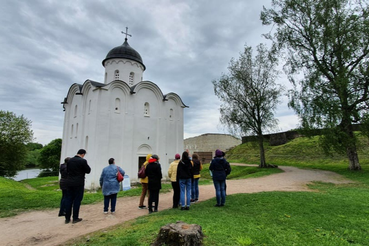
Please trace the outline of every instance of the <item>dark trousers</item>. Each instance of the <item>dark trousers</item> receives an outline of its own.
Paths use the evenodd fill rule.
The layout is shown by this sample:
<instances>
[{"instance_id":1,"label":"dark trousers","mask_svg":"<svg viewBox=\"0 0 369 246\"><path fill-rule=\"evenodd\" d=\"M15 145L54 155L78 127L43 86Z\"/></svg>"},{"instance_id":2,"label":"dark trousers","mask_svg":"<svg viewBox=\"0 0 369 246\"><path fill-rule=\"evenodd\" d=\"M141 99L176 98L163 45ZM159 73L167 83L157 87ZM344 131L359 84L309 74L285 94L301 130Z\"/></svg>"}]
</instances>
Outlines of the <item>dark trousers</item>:
<instances>
[{"instance_id":1,"label":"dark trousers","mask_svg":"<svg viewBox=\"0 0 369 246\"><path fill-rule=\"evenodd\" d=\"M173 208L177 208L179 204L180 198L180 189L179 182L171 182L173 190Z\"/></svg>"},{"instance_id":2,"label":"dark trousers","mask_svg":"<svg viewBox=\"0 0 369 246\"><path fill-rule=\"evenodd\" d=\"M66 209L67 195L67 191L66 189L62 189L62 196L60 206L59 215L57 216L65 216L66 214Z\"/></svg>"},{"instance_id":3,"label":"dark trousers","mask_svg":"<svg viewBox=\"0 0 369 246\"><path fill-rule=\"evenodd\" d=\"M108 212L109 206L109 201L111 204L111 210L109 211L114 212L115 212L116 202L117 198L117 194L110 194L112 195L104 196L104 212Z\"/></svg>"},{"instance_id":4,"label":"dark trousers","mask_svg":"<svg viewBox=\"0 0 369 246\"><path fill-rule=\"evenodd\" d=\"M66 206L66 214L65 216L66 220L70 220L72 213L72 207L73 209L73 220L75 220L79 218L79 211L82 199L83 199L84 191L84 186L74 186L72 187L68 187L67 193Z\"/></svg>"},{"instance_id":5,"label":"dark trousers","mask_svg":"<svg viewBox=\"0 0 369 246\"><path fill-rule=\"evenodd\" d=\"M149 199L149 211L153 212L153 207L155 212L156 211L158 210L159 196L159 191L161 190L149 190L150 194ZM154 207L153 205L154 203Z\"/></svg>"}]
</instances>

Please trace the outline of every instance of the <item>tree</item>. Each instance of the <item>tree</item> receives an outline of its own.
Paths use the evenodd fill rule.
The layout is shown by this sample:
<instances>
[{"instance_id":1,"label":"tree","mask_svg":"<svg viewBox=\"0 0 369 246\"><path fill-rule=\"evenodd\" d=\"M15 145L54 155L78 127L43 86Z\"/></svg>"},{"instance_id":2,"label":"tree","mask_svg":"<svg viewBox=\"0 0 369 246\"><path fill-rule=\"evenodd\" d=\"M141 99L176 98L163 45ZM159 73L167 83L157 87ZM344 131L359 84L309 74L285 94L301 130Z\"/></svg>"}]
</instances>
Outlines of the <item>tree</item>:
<instances>
[{"instance_id":1,"label":"tree","mask_svg":"<svg viewBox=\"0 0 369 246\"><path fill-rule=\"evenodd\" d=\"M39 156L37 161L41 169L50 169L54 172L56 172L59 170L60 160L61 151L62 139L58 138L60 139L55 139L53 140L42 148Z\"/></svg>"},{"instance_id":2,"label":"tree","mask_svg":"<svg viewBox=\"0 0 369 246\"><path fill-rule=\"evenodd\" d=\"M39 143L29 143L26 145L28 152L27 150L27 155L25 165L26 168L29 168L38 166L38 164L37 160L41 150L43 147L43 145Z\"/></svg>"},{"instance_id":3,"label":"tree","mask_svg":"<svg viewBox=\"0 0 369 246\"><path fill-rule=\"evenodd\" d=\"M368 88L369 84L369 41L369 15L368 2L364 0L360 1L348 0L273 0L271 9L262 8L261 19L264 25L274 24L277 28L274 34L269 34L265 36L273 40L281 50L285 51L286 64L285 68L294 87L289 93L290 99L289 106L293 108L300 117L302 129L315 129L320 128L324 129L321 138L321 142L327 154L333 151L347 155L349 162L349 170L361 170L357 150L357 142L353 130L353 123L368 124L368 120L363 120L368 116L369 102ZM304 74L303 78L297 78L299 73Z\"/></svg>"},{"instance_id":4,"label":"tree","mask_svg":"<svg viewBox=\"0 0 369 246\"><path fill-rule=\"evenodd\" d=\"M31 121L27 120L23 115L17 117L14 113L7 111L0 111L0 176L13 176L16 174L17 170L21 170L23 168L26 157L27 151L26 144L33 140L33 132L31 129Z\"/></svg>"},{"instance_id":5,"label":"tree","mask_svg":"<svg viewBox=\"0 0 369 246\"><path fill-rule=\"evenodd\" d=\"M268 167L265 160L263 131L274 127L277 123L273 113L279 101L278 99L283 88L275 83L278 73L276 69L277 63L276 51L273 48L269 50L262 44L257 45L257 54L254 59L252 56L253 48L245 46L244 52L240 54L238 61L232 58L228 68L230 74L223 74L220 79L213 81L215 95L220 99L222 103L220 111L221 115L221 123L225 124L232 132L238 132L242 134L251 133L257 135L260 151L260 167Z\"/></svg>"}]
</instances>

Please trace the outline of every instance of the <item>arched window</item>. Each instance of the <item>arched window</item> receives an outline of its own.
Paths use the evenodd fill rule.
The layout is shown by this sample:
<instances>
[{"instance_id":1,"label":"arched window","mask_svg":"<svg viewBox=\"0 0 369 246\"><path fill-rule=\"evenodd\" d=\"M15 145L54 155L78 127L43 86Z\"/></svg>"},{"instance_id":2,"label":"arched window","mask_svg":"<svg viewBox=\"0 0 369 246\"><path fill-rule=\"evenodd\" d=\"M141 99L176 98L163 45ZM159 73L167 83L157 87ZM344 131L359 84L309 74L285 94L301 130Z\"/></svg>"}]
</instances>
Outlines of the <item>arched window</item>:
<instances>
[{"instance_id":1,"label":"arched window","mask_svg":"<svg viewBox=\"0 0 369 246\"><path fill-rule=\"evenodd\" d=\"M144 107L144 116L148 116L146 117L150 116L150 106L148 102L145 102Z\"/></svg>"},{"instance_id":2,"label":"arched window","mask_svg":"<svg viewBox=\"0 0 369 246\"><path fill-rule=\"evenodd\" d=\"M74 113L74 117L77 117L77 105L75 105Z\"/></svg>"},{"instance_id":3,"label":"arched window","mask_svg":"<svg viewBox=\"0 0 369 246\"><path fill-rule=\"evenodd\" d=\"M129 85L133 85L134 81L134 74L132 71L129 76Z\"/></svg>"},{"instance_id":4,"label":"arched window","mask_svg":"<svg viewBox=\"0 0 369 246\"><path fill-rule=\"evenodd\" d=\"M115 70L115 76L114 74L115 80L119 80L119 70Z\"/></svg>"},{"instance_id":5,"label":"arched window","mask_svg":"<svg viewBox=\"0 0 369 246\"><path fill-rule=\"evenodd\" d=\"M116 113L120 113L121 103L120 104L120 100L121 99L117 98L115 100L115 106L114 110Z\"/></svg>"}]
</instances>

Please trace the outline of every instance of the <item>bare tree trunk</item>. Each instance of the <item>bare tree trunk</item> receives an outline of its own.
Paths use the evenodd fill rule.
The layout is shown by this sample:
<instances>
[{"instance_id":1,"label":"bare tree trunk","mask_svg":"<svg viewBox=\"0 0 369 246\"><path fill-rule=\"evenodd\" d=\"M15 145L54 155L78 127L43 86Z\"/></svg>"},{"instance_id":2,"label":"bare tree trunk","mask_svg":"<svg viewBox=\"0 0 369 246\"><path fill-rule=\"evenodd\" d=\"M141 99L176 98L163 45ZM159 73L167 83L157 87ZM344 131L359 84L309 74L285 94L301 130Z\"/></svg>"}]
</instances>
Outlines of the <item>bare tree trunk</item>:
<instances>
[{"instance_id":1,"label":"bare tree trunk","mask_svg":"<svg viewBox=\"0 0 369 246\"><path fill-rule=\"evenodd\" d=\"M259 135L258 138L259 143L260 157L260 163L259 167L262 168L266 168L267 166L265 158L264 144L264 140L263 135Z\"/></svg>"},{"instance_id":2,"label":"bare tree trunk","mask_svg":"<svg viewBox=\"0 0 369 246\"><path fill-rule=\"evenodd\" d=\"M359 161L358 155L356 151L356 146L355 148L349 147L347 149L347 156L349 160L349 169L352 170L361 170L361 167Z\"/></svg>"},{"instance_id":3,"label":"bare tree trunk","mask_svg":"<svg viewBox=\"0 0 369 246\"><path fill-rule=\"evenodd\" d=\"M342 125L344 126L343 129L344 130L351 141L349 141L347 142L346 153L349 160L349 169L352 170L361 170L361 166L360 165L358 156L357 151L356 143L352 125L350 121L346 120L348 121L343 121L347 124Z\"/></svg>"}]
</instances>

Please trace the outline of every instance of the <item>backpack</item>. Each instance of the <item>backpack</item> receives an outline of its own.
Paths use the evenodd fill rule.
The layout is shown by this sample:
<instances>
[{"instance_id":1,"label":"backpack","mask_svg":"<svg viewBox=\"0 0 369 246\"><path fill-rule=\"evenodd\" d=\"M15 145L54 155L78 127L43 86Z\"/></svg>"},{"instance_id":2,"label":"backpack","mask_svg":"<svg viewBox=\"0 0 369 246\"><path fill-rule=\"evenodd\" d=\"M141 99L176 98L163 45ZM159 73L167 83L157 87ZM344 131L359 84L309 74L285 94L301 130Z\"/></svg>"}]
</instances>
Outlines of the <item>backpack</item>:
<instances>
[{"instance_id":1,"label":"backpack","mask_svg":"<svg viewBox=\"0 0 369 246\"><path fill-rule=\"evenodd\" d=\"M145 169L146 169L145 165L142 165L138 173L138 178L146 178L146 176Z\"/></svg>"},{"instance_id":2,"label":"backpack","mask_svg":"<svg viewBox=\"0 0 369 246\"><path fill-rule=\"evenodd\" d=\"M117 175L116 173L117 177L117 180L118 182L122 182L124 178L123 176L120 172L118 166L117 169Z\"/></svg>"}]
</instances>

